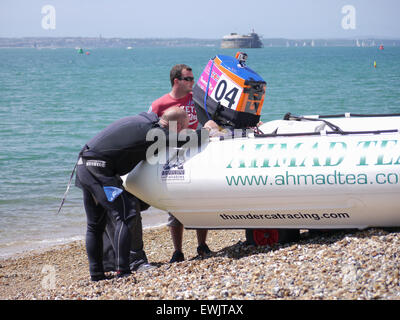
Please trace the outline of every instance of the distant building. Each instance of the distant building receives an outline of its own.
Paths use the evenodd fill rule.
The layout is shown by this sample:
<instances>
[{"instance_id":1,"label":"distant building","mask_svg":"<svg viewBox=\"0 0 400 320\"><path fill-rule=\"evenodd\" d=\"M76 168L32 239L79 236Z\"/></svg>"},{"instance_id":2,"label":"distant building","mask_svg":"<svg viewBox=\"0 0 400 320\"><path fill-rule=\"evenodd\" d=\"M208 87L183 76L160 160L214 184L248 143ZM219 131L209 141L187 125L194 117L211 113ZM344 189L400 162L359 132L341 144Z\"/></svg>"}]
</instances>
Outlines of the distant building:
<instances>
[{"instance_id":1,"label":"distant building","mask_svg":"<svg viewBox=\"0 0 400 320\"><path fill-rule=\"evenodd\" d=\"M247 35L240 35L236 33L232 33L223 37L221 43L221 48L262 48L263 44L258 35L254 31Z\"/></svg>"}]
</instances>

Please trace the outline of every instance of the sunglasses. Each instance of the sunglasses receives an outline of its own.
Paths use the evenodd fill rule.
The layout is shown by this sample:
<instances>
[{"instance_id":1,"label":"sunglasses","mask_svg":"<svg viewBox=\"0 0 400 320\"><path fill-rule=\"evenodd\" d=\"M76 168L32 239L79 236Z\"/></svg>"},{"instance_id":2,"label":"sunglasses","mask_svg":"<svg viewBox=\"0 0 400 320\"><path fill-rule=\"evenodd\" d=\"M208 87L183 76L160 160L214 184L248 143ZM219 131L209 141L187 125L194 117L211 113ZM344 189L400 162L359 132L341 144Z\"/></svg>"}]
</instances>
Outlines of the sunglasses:
<instances>
[{"instance_id":1,"label":"sunglasses","mask_svg":"<svg viewBox=\"0 0 400 320\"><path fill-rule=\"evenodd\" d=\"M186 77L181 77L177 79L182 80L183 80L191 82L192 81L194 81L194 77L188 77L190 76Z\"/></svg>"}]
</instances>

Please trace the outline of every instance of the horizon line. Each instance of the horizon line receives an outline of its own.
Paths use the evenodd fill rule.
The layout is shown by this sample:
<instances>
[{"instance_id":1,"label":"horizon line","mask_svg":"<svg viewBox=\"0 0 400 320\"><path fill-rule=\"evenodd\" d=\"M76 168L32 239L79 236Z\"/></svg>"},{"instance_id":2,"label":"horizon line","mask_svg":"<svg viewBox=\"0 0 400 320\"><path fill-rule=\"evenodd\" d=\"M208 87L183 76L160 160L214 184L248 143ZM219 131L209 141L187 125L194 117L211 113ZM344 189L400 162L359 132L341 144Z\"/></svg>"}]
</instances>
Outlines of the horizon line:
<instances>
[{"instance_id":1,"label":"horizon line","mask_svg":"<svg viewBox=\"0 0 400 320\"><path fill-rule=\"evenodd\" d=\"M214 38L192 37L183 36L181 37L127 37L115 36L105 37L101 35L97 36L1 36L0 34L0 38L10 39L43 38L47 39L52 38L74 38L107 39L126 39L155 40L153 39L162 40L180 39L203 40L207 40L211 41L220 40L223 38ZM400 36L397 37L385 36L367 35L369 36L362 36L340 37L284 37L261 37L266 40L271 39L278 40L276 39L295 40L303 40L307 39L314 40L358 40L377 39L400 40Z\"/></svg>"}]
</instances>

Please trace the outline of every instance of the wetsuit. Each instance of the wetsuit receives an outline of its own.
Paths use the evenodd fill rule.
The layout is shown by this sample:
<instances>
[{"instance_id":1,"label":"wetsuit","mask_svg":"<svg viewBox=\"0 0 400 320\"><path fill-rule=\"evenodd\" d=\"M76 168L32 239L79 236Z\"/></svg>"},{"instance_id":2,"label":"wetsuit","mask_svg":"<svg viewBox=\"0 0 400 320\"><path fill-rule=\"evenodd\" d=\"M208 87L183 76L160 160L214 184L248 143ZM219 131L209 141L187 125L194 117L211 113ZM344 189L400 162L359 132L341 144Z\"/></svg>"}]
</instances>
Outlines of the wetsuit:
<instances>
[{"instance_id":1,"label":"wetsuit","mask_svg":"<svg viewBox=\"0 0 400 320\"><path fill-rule=\"evenodd\" d=\"M130 228L136 223L135 218L140 211L138 199L128 193L124 190L120 176L127 174L142 160L146 159L146 150L154 141L146 141L146 135L149 130L158 126L159 118L153 113L142 113L136 116L123 118L111 124L89 141L80 152L76 174L76 185L82 188L84 204L87 217L86 247L89 261L89 268L92 278L100 277L104 274L103 261L103 243L102 238L108 219L112 224L115 230L112 241L115 253L115 269L123 273L129 273L129 253L131 245L131 239Z\"/></svg>"},{"instance_id":2,"label":"wetsuit","mask_svg":"<svg viewBox=\"0 0 400 320\"><path fill-rule=\"evenodd\" d=\"M150 129L159 127L159 117L153 113L142 113L136 116L126 117L111 124L89 141L80 152L76 173L76 185L83 190L83 197L87 220L86 246L89 262L89 269L92 279L100 278L104 275L103 258L103 234L107 224L111 223L114 230L112 242L115 255L115 269L123 273L129 273L129 258L132 236L141 237L141 235L131 235L130 231L137 223L135 217L139 216L140 206L139 200L124 190L120 176L127 174L141 161L146 159L146 151L155 141L146 141L146 135ZM202 134L200 129L197 133L197 145L201 146L201 140L208 141L208 132ZM178 141L177 146L183 145L187 141ZM168 129L163 129L167 138L168 134Z\"/></svg>"}]
</instances>

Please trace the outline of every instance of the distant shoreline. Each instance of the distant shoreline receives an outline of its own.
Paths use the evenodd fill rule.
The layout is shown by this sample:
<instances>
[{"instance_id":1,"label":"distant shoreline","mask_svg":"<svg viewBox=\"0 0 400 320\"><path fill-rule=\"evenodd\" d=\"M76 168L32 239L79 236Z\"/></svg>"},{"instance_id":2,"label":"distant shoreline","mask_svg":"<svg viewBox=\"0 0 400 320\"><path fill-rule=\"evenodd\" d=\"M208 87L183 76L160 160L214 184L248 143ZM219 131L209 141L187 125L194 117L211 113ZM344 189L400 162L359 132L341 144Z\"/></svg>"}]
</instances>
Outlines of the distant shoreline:
<instances>
[{"instance_id":1,"label":"distant shoreline","mask_svg":"<svg viewBox=\"0 0 400 320\"><path fill-rule=\"evenodd\" d=\"M0 37L0 48L96 48L126 48L147 47L213 47L220 48L222 39L207 39L185 38L151 38L147 39L141 38L114 38L92 37L22 37L18 38L12 37ZM261 39L265 47L307 47L309 46L322 47L326 46L331 47L341 46L354 47L358 46L362 47L395 46L400 46L400 39L376 38L369 38L333 39L297 39L275 38L267 38Z\"/></svg>"}]
</instances>

